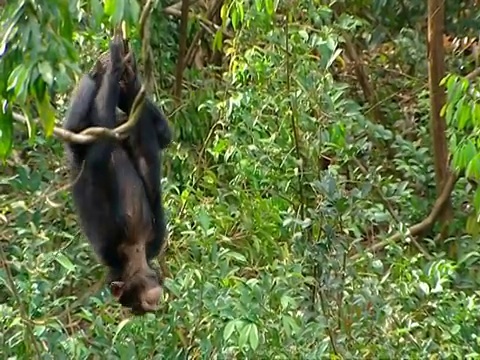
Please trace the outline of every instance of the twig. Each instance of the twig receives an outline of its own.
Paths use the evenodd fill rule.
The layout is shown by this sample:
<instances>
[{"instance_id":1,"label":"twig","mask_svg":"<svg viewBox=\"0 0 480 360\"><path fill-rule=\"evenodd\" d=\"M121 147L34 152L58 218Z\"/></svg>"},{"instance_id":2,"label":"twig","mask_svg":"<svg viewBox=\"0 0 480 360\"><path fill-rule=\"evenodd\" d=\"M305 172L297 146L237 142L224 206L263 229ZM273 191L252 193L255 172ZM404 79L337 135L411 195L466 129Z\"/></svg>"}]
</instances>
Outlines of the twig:
<instances>
[{"instance_id":1,"label":"twig","mask_svg":"<svg viewBox=\"0 0 480 360\"><path fill-rule=\"evenodd\" d=\"M195 35L187 52L185 56L185 63L184 61L185 66L189 66L192 64L196 51L196 50L199 45L200 38L201 38L205 31L204 28L200 28L198 32ZM224 2L224 0L214 0L214 2L207 12L206 17L207 20L212 20L218 10L220 9Z\"/></svg>"},{"instance_id":2,"label":"twig","mask_svg":"<svg viewBox=\"0 0 480 360\"><path fill-rule=\"evenodd\" d=\"M407 229L407 233L412 237L416 236L432 227L438 218L449 198L455 184L458 179L458 175L453 172L451 172L446 182L440 195L435 202L429 215L423 220ZM383 241L374 244L366 249L367 251L372 252L380 249L391 243L399 241L404 234L400 231ZM362 254L358 253L351 257L351 260L358 260Z\"/></svg>"},{"instance_id":3,"label":"twig","mask_svg":"<svg viewBox=\"0 0 480 360\"><path fill-rule=\"evenodd\" d=\"M373 185L374 190L380 198L382 202L389 212L394 220L398 223L401 223L400 219L390 203L383 193L380 187L376 185ZM411 240L413 244L428 260L433 258L423 246L416 240L413 237ZM368 171L358 159L354 158L354 160L362 173L366 176L369 174Z\"/></svg>"},{"instance_id":4,"label":"twig","mask_svg":"<svg viewBox=\"0 0 480 360\"><path fill-rule=\"evenodd\" d=\"M153 8L154 2L153 0L147 0L147 1L140 17L139 28L139 33L142 40L142 56L144 67L143 66L144 74L144 79L145 89L151 90L151 84L153 81L153 57L150 50L149 52L150 43L149 19Z\"/></svg>"}]
</instances>

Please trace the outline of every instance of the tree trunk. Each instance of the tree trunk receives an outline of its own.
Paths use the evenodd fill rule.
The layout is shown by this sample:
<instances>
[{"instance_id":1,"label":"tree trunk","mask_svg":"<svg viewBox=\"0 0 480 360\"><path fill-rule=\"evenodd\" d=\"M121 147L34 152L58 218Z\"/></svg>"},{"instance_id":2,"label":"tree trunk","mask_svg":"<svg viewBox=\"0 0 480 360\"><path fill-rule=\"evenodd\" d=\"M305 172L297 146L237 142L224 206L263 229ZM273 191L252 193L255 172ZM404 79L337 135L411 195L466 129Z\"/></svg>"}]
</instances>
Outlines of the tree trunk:
<instances>
[{"instance_id":1,"label":"tree trunk","mask_svg":"<svg viewBox=\"0 0 480 360\"><path fill-rule=\"evenodd\" d=\"M431 134L433 142L433 151L437 193L439 195L441 194L447 178L449 174L448 163L448 155L445 119L440 116L440 112L445 102L445 93L443 88L439 85L444 75L445 70L443 41L444 19L444 4L443 0L428 0L428 56L429 84L431 111ZM440 217L443 227L442 232L442 236L446 235L447 226L452 215L452 207L449 198Z\"/></svg>"}]
</instances>

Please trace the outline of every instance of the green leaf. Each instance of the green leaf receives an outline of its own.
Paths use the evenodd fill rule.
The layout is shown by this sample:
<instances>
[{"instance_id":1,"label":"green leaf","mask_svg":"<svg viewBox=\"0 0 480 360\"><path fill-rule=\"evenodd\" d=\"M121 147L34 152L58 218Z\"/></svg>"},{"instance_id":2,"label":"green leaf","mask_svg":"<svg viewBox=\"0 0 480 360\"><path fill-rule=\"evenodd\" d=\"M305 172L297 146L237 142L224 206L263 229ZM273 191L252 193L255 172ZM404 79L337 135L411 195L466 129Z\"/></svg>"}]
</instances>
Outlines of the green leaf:
<instances>
[{"instance_id":1,"label":"green leaf","mask_svg":"<svg viewBox=\"0 0 480 360\"><path fill-rule=\"evenodd\" d=\"M228 5L225 3L224 3L221 8L220 14L222 21L223 24L225 24L228 18Z\"/></svg>"},{"instance_id":2,"label":"green leaf","mask_svg":"<svg viewBox=\"0 0 480 360\"><path fill-rule=\"evenodd\" d=\"M0 113L0 159L5 160L10 153L12 148L13 140L13 117L11 112L7 105L6 100L2 106L2 110Z\"/></svg>"},{"instance_id":3,"label":"green leaf","mask_svg":"<svg viewBox=\"0 0 480 360\"><path fill-rule=\"evenodd\" d=\"M114 12L111 17L111 21L114 26L118 25L122 21L125 16L125 5L126 0L115 0L115 7Z\"/></svg>"},{"instance_id":4,"label":"green leaf","mask_svg":"<svg viewBox=\"0 0 480 360\"><path fill-rule=\"evenodd\" d=\"M14 93L16 97L21 97L26 99L27 93L26 88L27 90L28 83L29 69L21 64L12 71L8 79L7 91L14 89Z\"/></svg>"},{"instance_id":5,"label":"green leaf","mask_svg":"<svg viewBox=\"0 0 480 360\"><path fill-rule=\"evenodd\" d=\"M273 0L265 0L265 6L268 14L271 15L274 13L274 5Z\"/></svg>"},{"instance_id":6,"label":"green leaf","mask_svg":"<svg viewBox=\"0 0 480 360\"><path fill-rule=\"evenodd\" d=\"M214 38L213 45L213 50L217 49L215 50L221 51L223 47L223 33L221 29L219 29L216 33Z\"/></svg>"},{"instance_id":7,"label":"green leaf","mask_svg":"<svg viewBox=\"0 0 480 360\"><path fill-rule=\"evenodd\" d=\"M241 348L245 346L249 337L249 336L251 329L250 324L246 324L239 330L240 336L239 334L238 345Z\"/></svg>"},{"instance_id":8,"label":"green leaf","mask_svg":"<svg viewBox=\"0 0 480 360\"><path fill-rule=\"evenodd\" d=\"M232 8L231 13L231 21L233 29L236 30L238 29L239 22L238 19L238 14L236 8Z\"/></svg>"},{"instance_id":9,"label":"green leaf","mask_svg":"<svg viewBox=\"0 0 480 360\"><path fill-rule=\"evenodd\" d=\"M420 282L418 285L421 291L426 295L428 295L430 293L430 289L428 284L424 282Z\"/></svg>"},{"instance_id":10,"label":"green leaf","mask_svg":"<svg viewBox=\"0 0 480 360\"><path fill-rule=\"evenodd\" d=\"M280 300L282 308L282 310L284 310L288 309L290 303L294 304L295 303L291 297L287 295L283 295Z\"/></svg>"},{"instance_id":11,"label":"green leaf","mask_svg":"<svg viewBox=\"0 0 480 360\"><path fill-rule=\"evenodd\" d=\"M137 0L129 0L128 18L131 24L138 24L140 15L140 6Z\"/></svg>"},{"instance_id":12,"label":"green leaf","mask_svg":"<svg viewBox=\"0 0 480 360\"><path fill-rule=\"evenodd\" d=\"M100 24L101 21L104 14L104 10L101 4L100 0L90 0L90 11L93 16L93 19L96 25Z\"/></svg>"},{"instance_id":13,"label":"green leaf","mask_svg":"<svg viewBox=\"0 0 480 360\"><path fill-rule=\"evenodd\" d=\"M480 187L478 187L475 192L474 197L474 206L478 214L479 212L480 214Z\"/></svg>"},{"instance_id":14,"label":"green leaf","mask_svg":"<svg viewBox=\"0 0 480 360\"><path fill-rule=\"evenodd\" d=\"M440 115L441 117L445 117L447 107L447 103L445 103L442 107L440 111ZM449 123L447 118L447 124Z\"/></svg>"},{"instance_id":15,"label":"green leaf","mask_svg":"<svg viewBox=\"0 0 480 360\"><path fill-rule=\"evenodd\" d=\"M471 178L476 180L480 180L480 154L477 153L468 163L466 170L466 177Z\"/></svg>"},{"instance_id":16,"label":"green leaf","mask_svg":"<svg viewBox=\"0 0 480 360\"><path fill-rule=\"evenodd\" d=\"M104 3L104 11L108 16L112 16L115 10L117 0L105 0Z\"/></svg>"},{"instance_id":17,"label":"green leaf","mask_svg":"<svg viewBox=\"0 0 480 360\"><path fill-rule=\"evenodd\" d=\"M211 219L207 212L202 208L199 212L198 217L199 222L202 228L205 232L209 230L211 222Z\"/></svg>"},{"instance_id":18,"label":"green leaf","mask_svg":"<svg viewBox=\"0 0 480 360\"><path fill-rule=\"evenodd\" d=\"M475 127L476 126L480 126L480 104L478 103L473 103L472 106L472 121Z\"/></svg>"},{"instance_id":19,"label":"green leaf","mask_svg":"<svg viewBox=\"0 0 480 360\"><path fill-rule=\"evenodd\" d=\"M50 97L47 92L41 101L37 99L36 104L37 102L37 108L47 137L52 135L55 124L55 111L53 107L50 102Z\"/></svg>"},{"instance_id":20,"label":"green leaf","mask_svg":"<svg viewBox=\"0 0 480 360\"><path fill-rule=\"evenodd\" d=\"M130 322L132 318L128 318L124 319L119 323L115 332L115 334L112 340L112 346L114 345L119 334L124 327Z\"/></svg>"},{"instance_id":21,"label":"green leaf","mask_svg":"<svg viewBox=\"0 0 480 360\"><path fill-rule=\"evenodd\" d=\"M478 220L476 215L472 215L467 218L465 229L468 234L475 236L478 234L479 230L479 225Z\"/></svg>"},{"instance_id":22,"label":"green leaf","mask_svg":"<svg viewBox=\"0 0 480 360\"><path fill-rule=\"evenodd\" d=\"M251 329L250 330L249 339L250 345L253 350L255 350L258 348L259 342L259 336L258 329L257 325L252 323L252 324L249 325Z\"/></svg>"},{"instance_id":23,"label":"green leaf","mask_svg":"<svg viewBox=\"0 0 480 360\"><path fill-rule=\"evenodd\" d=\"M459 333L462 327L458 324L455 324L451 327L450 332L453 335L455 335Z\"/></svg>"},{"instance_id":24,"label":"green leaf","mask_svg":"<svg viewBox=\"0 0 480 360\"><path fill-rule=\"evenodd\" d=\"M75 266L70 260L70 259L63 254L61 253L59 253L55 255L55 261L57 261L61 266L67 270L67 271L72 272L75 270Z\"/></svg>"},{"instance_id":25,"label":"green leaf","mask_svg":"<svg viewBox=\"0 0 480 360\"><path fill-rule=\"evenodd\" d=\"M44 61L38 64L38 70L40 73L44 81L50 86L52 86L54 77L53 74L53 70L49 62L45 61Z\"/></svg>"},{"instance_id":26,"label":"green leaf","mask_svg":"<svg viewBox=\"0 0 480 360\"><path fill-rule=\"evenodd\" d=\"M456 120L453 115L455 108L455 106L451 103L447 103L446 107L446 111L445 115L446 121L448 125L455 126L455 122Z\"/></svg>"},{"instance_id":27,"label":"green leaf","mask_svg":"<svg viewBox=\"0 0 480 360\"><path fill-rule=\"evenodd\" d=\"M235 327L237 320L232 320L228 322L224 329L223 335L223 339L226 341L228 341L231 337L235 329Z\"/></svg>"},{"instance_id":28,"label":"green leaf","mask_svg":"<svg viewBox=\"0 0 480 360\"><path fill-rule=\"evenodd\" d=\"M236 5L237 10L239 17L240 24L241 23L243 23L244 19L244 8L243 3L242 3L238 1L237 0Z\"/></svg>"},{"instance_id":29,"label":"green leaf","mask_svg":"<svg viewBox=\"0 0 480 360\"><path fill-rule=\"evenodd\" d=\"M228 251L225 255L230 258L232 258L242 263L246 263L247 261L246 257L243 255L237 252L232 251Z\"/></svg>"},{"instance_id":30,"label":"green leaf","mask_svg":"<svg viewBox=\"0 0 480 360\"><path fill-rule=\"evenodd\" d=\"M469 104L464 103L459 113L459 119L458 121L459 125L459 129L462 130L468 125L472 125L471 110L471 108Z\"/></svg>"}]
</instances>

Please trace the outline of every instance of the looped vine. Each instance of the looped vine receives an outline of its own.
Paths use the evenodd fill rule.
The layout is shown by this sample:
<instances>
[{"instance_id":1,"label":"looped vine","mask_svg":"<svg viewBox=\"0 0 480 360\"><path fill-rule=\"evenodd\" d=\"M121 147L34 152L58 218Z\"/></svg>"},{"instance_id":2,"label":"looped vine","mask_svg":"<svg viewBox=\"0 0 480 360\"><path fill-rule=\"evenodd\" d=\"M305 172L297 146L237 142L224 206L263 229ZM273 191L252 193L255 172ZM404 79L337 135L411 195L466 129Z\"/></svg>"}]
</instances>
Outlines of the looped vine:
<instances>
[{"instance_id":1,"label":"looped vine","mask_svg":"<svg viewBox=\"0 0 480 360\"><path fill-rule=\"evenodd\" d=\"M91 127L86 129L79 133L75 133L62 128L55 126L53 130L53 135L58 138L66 142L82 144L87 144L95 141L100 138L111 138L119 140L123 139L128 135L129 131L137 124L146 96L146 85L152 82L152 75L150 71L144 73L145 80L136 96L130 113L126 122L113 129L98 127ZM153 8L154 0L147 0L140 17L139 27L142 44L142 58L145 63L151 63L150 59L151 55L149 40L149 29L147 25ZM23 115L13 112L13 119L16 121L26 123L27 119Z\"/></svg>"}]
</instances>

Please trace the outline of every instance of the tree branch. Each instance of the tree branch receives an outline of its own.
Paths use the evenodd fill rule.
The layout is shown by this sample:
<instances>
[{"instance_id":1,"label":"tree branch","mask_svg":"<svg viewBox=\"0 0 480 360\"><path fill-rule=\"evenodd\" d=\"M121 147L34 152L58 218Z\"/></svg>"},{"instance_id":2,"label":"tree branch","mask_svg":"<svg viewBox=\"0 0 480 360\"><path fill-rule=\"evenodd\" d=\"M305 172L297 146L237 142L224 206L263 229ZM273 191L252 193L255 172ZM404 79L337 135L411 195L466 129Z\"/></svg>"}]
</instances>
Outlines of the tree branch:
<instances>
[{"instance_id":1,"label":"tree branch","mask_svg":"<svg viewBox=\"0 0 480 360\"><path fill-rule=\"evenodd\" d=\"M458 175L451 171L441 193L435 202L429 215L423 220L407 229L407 234L414 237L431 228L437 220L448 200L455 184L458 179ZM366 249L367 251L372 252L381 249L390 243L398 242L403 236L403 232L400 231L383 241L374 244ZM351 255L351 260L358 260L363 254L358 253L352 256Z\"/></svg>"}]
</instances>

